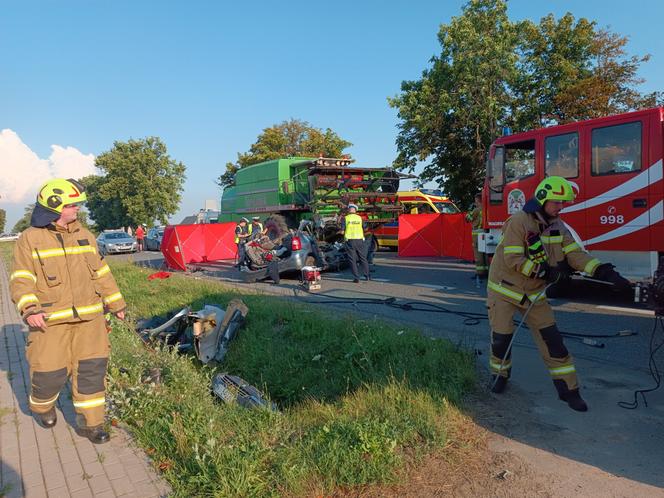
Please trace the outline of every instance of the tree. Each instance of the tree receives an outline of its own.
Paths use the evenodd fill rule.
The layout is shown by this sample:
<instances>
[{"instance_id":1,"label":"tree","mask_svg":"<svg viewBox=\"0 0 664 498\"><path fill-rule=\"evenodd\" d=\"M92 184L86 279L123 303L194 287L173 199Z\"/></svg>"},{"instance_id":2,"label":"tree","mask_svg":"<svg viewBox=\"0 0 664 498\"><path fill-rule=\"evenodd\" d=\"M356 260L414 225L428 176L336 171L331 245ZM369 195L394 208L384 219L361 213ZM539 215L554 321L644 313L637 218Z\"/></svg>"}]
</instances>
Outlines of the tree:
<instances>
[{"instance_id":1,"label":"tree","mask_svg":"<svg viewBox=\"0 0 664 498\"><path fill-rule=\"evenodd\" d=\"M436 180L453 199L463 205L469 205L482 182L483 174L482 166L487 149L508 113L511 101L509 86L516 78L516 61L517 31L508 18L506 3L501 0L472 0L466 5L462 16L453 18L449 25L441 25L438 36L442 49L441 54L432 58L432 68L424 71L420 80L402 82L400 95L389 100L390 105L398 109L399 129L397 140L398 155L394 163L395 167L412 171L418 162L431 158L420 176L421 181Z\"/></svg>"},{"instance_id":2,"label":"tree","mask_svg":"<svg viewBox=\"0 0 664 498\"><path fill-rule=\"evenodd\" d=\"M421 182L436 180L458 204L467 206L483 181L486 151L503 126L508 125L517 131L612 114L655 105L661 98L660 94L641 95L635 88L641 81L637 76L639 66L648 60L648 56L628 56L625 49L627 38L597 28L595 23L586 19L577 20L569 13L557 20L551 15L542 18L538 25L529 21L514 23L508 19L506 0L471 0L465 5L461 16L453 18L449 25L441 25L438 35L442 54L431 58L431 67L424 71L420 80L402 82L401 94L387 101L398 110L399 132L396 140L398 155L394 162L395 167L413 171L418 162L428 161L420 177Z\"/></svg>"},{"instance_id":3,"label":"tree","mask_svg":"<svg viewBox=\"0 0 664 498\"><path fill-rule=\"evenodd\" d=\"M5 229L6 219L6 212L4 209L0 209L0 233L4 233Z\"/></svg>"},{"instance_id":4,"label":"tree","mask_svg":"<svg viewBox=\"0 0 664 498\"><path fill-rule=\"evenodd\" d=\"M17 233L21 232L26 229L30 227L30 222L32 214L35 204L31 203L24 208L24 213L22 217L17 222L13 227L12 232Z\"/></svg>"},{"instance_id":5,"label":"tree","mask_svg":"<svg viewBox=\"0 0 664 498\"><path fill-rule=\"evenodd\" d=\"M81 180L86 187L88 199L87 206L98 230L151 223L156 219L163 224L167 224L167 219L177 211L181 198L186 169L185 165L172 159L168 154L166 147L158 137L149 137L144 139L125 142L116 141L112 149L99 155L96 159L96 165L102 172L102 176L88 176Z\"/></svg>"},{"instance_id":6,"label":"tree","mask_svg":"<svg viewBox=\"0 0 664 498\"><path fill-rule=\"evenodd\" d=\"M317 157L321 155L325 157L339 157L345 154L342 152L353 144L339 137L335 132L328 128L324 130L313 127L308 122L292 119L264 129L247 153L238 153L238 160L234 163L230 162L226 163L226 172L217 179L217 183L221 188L232 184L234 176L238 169L249 165L280 158L296 156Z\"/></svg>"}]
</instances>

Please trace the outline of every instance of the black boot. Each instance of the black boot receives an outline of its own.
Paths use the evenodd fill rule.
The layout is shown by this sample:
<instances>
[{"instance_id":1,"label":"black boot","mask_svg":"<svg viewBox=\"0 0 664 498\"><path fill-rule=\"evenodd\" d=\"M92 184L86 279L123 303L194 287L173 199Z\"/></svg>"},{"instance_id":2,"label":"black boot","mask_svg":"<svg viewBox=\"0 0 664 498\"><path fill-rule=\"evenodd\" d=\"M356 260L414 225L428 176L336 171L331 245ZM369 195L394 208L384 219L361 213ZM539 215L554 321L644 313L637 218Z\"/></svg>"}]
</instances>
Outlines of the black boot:
<instances>
[{"instance_id":1,"label":"black boot","mask_svg":"<svg viewBox=\"0 0 664 498\"><path fill-rule=\"evenodd\" d=\"M558 392L560 400L567 402L569 407L576 411L583 412L588 411L588 407L585 401L581 398L580 393L578 388L571 390L569 390L565 381L556 378L553 382Z\"/></svg>"},{"instance_id":2,"label":"black boot","mask_svg":"<svg viewBox=\"0 0 664 498\"><path fill-rule=\"evenodd\" d=\"M45 413L39 414L35 414L38 421L41 426L45 428L51 428L55 426L57 422L57 415L54 406L50 410Z\"/></svg>"},{"instance_id":3,"label":"black boot","mask_svg":"<svg viewBox=\"0 0 664 498\"><path fill-rule=\"evenodd\" d=\"M97 444L102 444L107 443L110 439L109 433L105 431L103 425L100 425L92 427L78 427L76 431L79 436L83 437L87 437L92 443Z\"/></svg>"},{"instance_id":4,"label":"black boot","mask_svg":"<svg viewBox=\"0 0 664 498\"><path fill-rule=\"evenodd\" d=\"M504 391L507 384L507 377L493 375L491 382L491 391L495 393L501 393Z\"/></svg>"}]
</instances>

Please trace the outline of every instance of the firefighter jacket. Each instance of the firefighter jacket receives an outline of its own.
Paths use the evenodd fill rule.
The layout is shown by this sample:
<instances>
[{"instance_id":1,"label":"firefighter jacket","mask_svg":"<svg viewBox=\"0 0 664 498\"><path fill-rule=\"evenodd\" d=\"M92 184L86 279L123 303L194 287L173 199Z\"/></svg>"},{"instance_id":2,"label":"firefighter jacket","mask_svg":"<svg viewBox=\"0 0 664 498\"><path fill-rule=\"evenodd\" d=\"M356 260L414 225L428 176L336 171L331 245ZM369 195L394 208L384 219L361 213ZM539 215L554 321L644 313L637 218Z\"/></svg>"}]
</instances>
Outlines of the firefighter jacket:
<instances>
[{"instance_id":1,"label":"firefighter jacket","mask_svg":"<svg viewBox=\"0 0 664 498\"><path fill-rule=\"evenodd\" d=\"M482 214L481 207L477 206L473 208L473 210L466 215L466 220L471 223L472 227L472 234L476 235L479 233L483 232L482 225Z\"/></svg>"},{"instance_id":2,"label":"firefighter jacket","mask_svg":"<svg viewBox=\"0 0 664 498\"><path fill-rule=\"evenodd\" d=\"M30 315L43 312L48 323L88 321L107 311L115 313L124 309L126 305L108 266L99 255L94 236L78 222L74 221L63 228L53 223L44 228L30 227L23 232L15 245L13 265L10 281L11 297L23 319Z\"/></svg>"},{"instance_id":3,"label":"firefighter jacket","mask_svg":"<svg viewBox=\"0 0 664 498\"><path fill-rule=\"evenodd\" d=\"M502 299L522 305L528 300L537 303L544 303L546 298L544 291L547 282L542 278L541 267L545 263L553 267L565 261L572 269L592 275L600 264L599 260L590 256L575 240L560 218L556 218L547 222L540 211L538 201L532 200L525 205L523 210L511 216L503 227L502 239L498 245L489 269L488 290L493 292Z\"/></svg>"}]
</instances>

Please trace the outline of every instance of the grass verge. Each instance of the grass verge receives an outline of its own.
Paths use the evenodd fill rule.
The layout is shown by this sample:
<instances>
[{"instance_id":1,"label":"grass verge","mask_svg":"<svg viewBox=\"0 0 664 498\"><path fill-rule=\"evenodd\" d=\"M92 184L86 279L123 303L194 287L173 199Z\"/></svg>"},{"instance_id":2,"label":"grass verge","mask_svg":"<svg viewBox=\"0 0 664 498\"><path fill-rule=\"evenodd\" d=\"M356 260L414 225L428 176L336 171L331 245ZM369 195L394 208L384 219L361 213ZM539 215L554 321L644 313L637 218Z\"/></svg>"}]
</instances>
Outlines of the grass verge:
<instances>
[{"instance_id":1,"label":"grass verge","mask_svg":"<svg viewBox=\"0 0 664 498\"><path fill-rule=\"evenodd\" d=\"M147 350L127 323L114 322L108 390L112 416L127 426L171 484L175 496L316 496L400 483L423 457L434 454L445 455L471 442L459 427L467 422L454 406L475 383L474 357L446 341L422 337L417 331L400 329L383 323L335 316L328 312L270 296L247 294L240 296L250 309L246 324L233 343L225 362L216 368L236 374L263 390L280 406L280 411L250 410L218 402L210 393L210 379L216 370L168 350ZM129 264L112 264L113 272L129 305L129 318L148 317L190 305L195 309L212 302L223 307L239 293L214 282L174 276L166 280L147 281L148 272ZM156 367L162 370L161 384L145 383L145 372Z\"/></svg>"}]
</instances>

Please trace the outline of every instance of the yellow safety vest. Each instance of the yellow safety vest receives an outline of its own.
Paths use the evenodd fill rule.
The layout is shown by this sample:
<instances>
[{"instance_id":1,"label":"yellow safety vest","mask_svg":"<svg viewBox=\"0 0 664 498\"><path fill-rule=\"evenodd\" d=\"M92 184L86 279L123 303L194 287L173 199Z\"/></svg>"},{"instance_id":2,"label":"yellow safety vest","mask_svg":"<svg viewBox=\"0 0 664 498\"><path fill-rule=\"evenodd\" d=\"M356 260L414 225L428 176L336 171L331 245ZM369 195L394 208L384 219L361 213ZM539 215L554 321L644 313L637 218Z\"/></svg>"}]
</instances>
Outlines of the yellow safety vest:
<instances>
[{"instance_id":1,"label":"yellow safety vest","mask_svg":"<svg viewBox=\"0 0 664 498\"><path fill-rule=\"evenodd\" d=\"M253 232L253 223L248 225L248 233L251 235ZM263 225L260 223L258 223L259 231L262 232L263 230Z\"/></svg>"},{"instance_id":2,"label":"yellow safety vest","mask_svg":"<svg viewBox=\"0 0 664 498\"><path fill-rule=\"evenodd\" d=\"M362 225L362 219L359 215L355 214L349 214L345 216L345 240L364 240L364 235Z\"/></svg>"}]
</instances>

